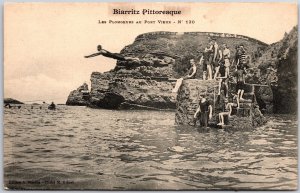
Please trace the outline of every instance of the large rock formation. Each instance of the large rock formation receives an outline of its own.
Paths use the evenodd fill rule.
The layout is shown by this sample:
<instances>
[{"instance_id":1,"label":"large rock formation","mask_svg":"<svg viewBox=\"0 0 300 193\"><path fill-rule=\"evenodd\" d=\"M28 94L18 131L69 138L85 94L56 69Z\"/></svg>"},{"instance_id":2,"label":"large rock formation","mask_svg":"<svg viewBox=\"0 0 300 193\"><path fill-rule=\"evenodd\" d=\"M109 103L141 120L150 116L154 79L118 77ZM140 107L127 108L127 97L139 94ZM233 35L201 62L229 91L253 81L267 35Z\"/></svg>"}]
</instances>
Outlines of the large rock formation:
<instances>
[{"instance_id":1,"label":"large rock formation","mask_svg":"<svg viewBox=\"0 0 300 193\"><path fill-rule=\"evenodd\" d=\"M70 95L67 104L73 105L80 104L98 108L119 109L171 109L176 107L174 96L171 93L172 88L175 84L174 79L181 77L186 74L190 66L189 59L193 58L198 61L204 48L208 43L210 38L215 38L219 45L226 43L234 56L235 52L235 46L242 44L246 47L247 52L250 56L249 70L246 79L247 83L256 83L254 90L256 101L262 111L270 113L275 112L282 113L295 112L297 108L297 29L296 27L280 41L269 46L262 42L245 36L241 36L234 34L210 33L202 32L191 32L182 34L171 32L159 32L147 33L139 35L132 44L125 47L121 52L124 56L138 57L141 62L129 61L117 61L116 68L106 73L93 72L91 76L91 91L89 100L81 100L80 93L73 91ZM202 66L197 65L196 79L202 79ZM235 68L231 66L231 72Z\"/></svg>"},{"instance_id":2,"label":"large rock formation","mask_svg":"<svg viewBox=\"0 0 300 193\"><path fill-rule=\"evenodd\" d=\"M116 68L106 73L93 72L91 76L91 91L89 101L81 101L79 92L73 91L70 95L67 104L84 104L88 103L89 106L98 108L119 109L175 109L175 98L171 91L175 84L174 79L186 75L187 71L190 67L189 60L192 58L199 60L201 56L201 52L209 42L209 38L215 38L220 45L226 43L232 51L239 44L244 44L251 53L259 48L266 48L266 44L257 40L245 36L241 36L234 34L212 33L200 32L191 32L182 34L170 32L154 32L139 35L131 45L125 47L121 52L124 56L138 57L141 62L129 61L117 61ZM198 65L196 78L202 78L202 66Z\"/></svg>"},{"instance_id":3,"label":"large rock formation","mask_svg":"<svg viewBox=\"0 0 300 193\"><path fill-rule=\"evenodd\" d=\"M298 67L298 32L296 26L282 41L282 45L279 52L278 59L277 73L278 75L278 86L273 88L275 95L274 94L275 111L277 113L297 113L297 109L298 105L297 103L298 83L297 79Z\"/></svg>"},{"instance_id":4,"label":"large rock formation","mask_svg":"<svg viewBox=\"0 0 300 193\"><path fill-rule=\"evenodd\" d=\"M158 80L160 79L153 80L149 78L143 78L133 77L127 76L126 78L122 78L118 72L112 73L103 73L93 72L91 78L91 91L90 106L111 109L175 109L175 99L171 92L173 86L172 82L165 80Z\"/></svg>"},{"instance_id":5,"label":"large rock formation","mask_svg":"<svg viewBox=\"0 0 300 193\"><path fill-rule=\"evenodd\" d=\"M274 43L269 46L254 60L253 65L254 67L258 67L255 73L249 74L248 78L248 82L270 85L272 92L270 92L270 88L264 87L259 92L265 95L258 101L261 108L263 108L269 104L274 104L274 113L296 113L297 109L297 65L298 60L297 56L298 46L298 33L297 26L295 26L290 33L286 33L281 41ZM270 93L274 93L271 97ZM264 96L267 100L263 100Z\"/></svg>"}]
</instances>

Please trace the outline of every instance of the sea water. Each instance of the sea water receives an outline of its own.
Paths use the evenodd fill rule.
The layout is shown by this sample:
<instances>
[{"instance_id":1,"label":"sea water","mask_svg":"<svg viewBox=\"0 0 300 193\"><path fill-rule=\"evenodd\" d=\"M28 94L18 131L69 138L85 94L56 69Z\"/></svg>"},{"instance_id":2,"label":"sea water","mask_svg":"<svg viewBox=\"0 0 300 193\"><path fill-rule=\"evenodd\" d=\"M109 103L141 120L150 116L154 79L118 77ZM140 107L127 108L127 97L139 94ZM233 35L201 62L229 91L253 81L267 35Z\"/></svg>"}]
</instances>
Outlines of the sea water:
<instances>
[{"instance_id":1,"label":"sea water","mask_svg":"<svg viewBox=\"0 0 300 193\"><path fill-rule=\"evenodd\" d=\"M261 190L270 189L295 189L297 185L297 117L290 115L283 115L267 116L268 121L266 125L249 131L237 131L217 129L212 128L204 130L191 127L175 126L174 121L174 112L158 111L125 111L94 109L85 107L57 106L57 110L53 111L49 110L45 107L23 105L21 109L4 109L4 175L5 187L12 189L70 189L159 190L200 190L257 189Z\"/></svg>"}]
</instances>

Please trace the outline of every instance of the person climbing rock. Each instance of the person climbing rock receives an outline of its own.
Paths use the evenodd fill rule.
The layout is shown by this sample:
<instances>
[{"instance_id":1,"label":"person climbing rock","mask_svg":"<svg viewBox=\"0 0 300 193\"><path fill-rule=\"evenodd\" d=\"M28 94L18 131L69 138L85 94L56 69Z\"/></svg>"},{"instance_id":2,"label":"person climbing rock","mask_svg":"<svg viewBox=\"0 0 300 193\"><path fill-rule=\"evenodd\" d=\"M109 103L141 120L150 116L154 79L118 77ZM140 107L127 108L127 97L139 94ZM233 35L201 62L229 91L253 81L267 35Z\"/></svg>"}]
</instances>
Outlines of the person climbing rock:
<instances>
[{"instance_id":1,"label":"person climbing rock","mask_svg":"<svg viewBox=\"0 0 300 193\"><path fill-rule=\"evenodd\" d=\"M194 59L190 59L191 69L190 67L189 73L188 75L182 78L177 79L174 89L172 91L173 93L177 93L181 85L183 80L187 79L191 79L195 77L197 69L196 63L195 63Z\"/></svg>"},{"instance_id":2,"label":"person climbing rock","mask_svg":"<svg viewBox=\"0 0 300 193\"><path fill-rule=\"evenodd\" d=\"M98 53L95 53L91 55L85 56L83 57L87 58L94 57L99 55L103 55L102 56L118 60L123 61L131 61L140 62L139 58L127 57L122 55L118 53L112 53L104 49L103 50L101 45L98 45L97 47Z\"/></svg>"},{"instance_id":3,"label":"person climbing rock","mask_svg":"<svg viewBox=\"0 0 300 193\"><path fill-rule=\"evenodd\" d=\"M200 126L208 127L208 120L212 118L212 107L211 102L206 99L205 94L202 94L200 95L199 106L196 111L194 115L194 117L195 121L198 117L199 118Z\"/></svg>"}]
</instances>

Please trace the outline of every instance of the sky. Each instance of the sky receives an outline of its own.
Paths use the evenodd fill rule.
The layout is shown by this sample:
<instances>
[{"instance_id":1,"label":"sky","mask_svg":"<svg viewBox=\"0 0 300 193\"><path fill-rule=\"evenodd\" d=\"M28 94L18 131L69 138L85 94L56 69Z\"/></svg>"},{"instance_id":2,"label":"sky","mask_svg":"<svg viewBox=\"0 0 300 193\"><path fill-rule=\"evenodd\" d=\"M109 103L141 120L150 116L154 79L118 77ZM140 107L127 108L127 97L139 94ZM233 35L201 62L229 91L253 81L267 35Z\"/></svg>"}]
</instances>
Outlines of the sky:
<instances>
[{"instance_id":1,"label":"sky","mask_svg":"<svg viewBox=\"0 0 300 193\"><path fill-rule=\"evenodd\" d=\"M85 82L90 84L90 76L93 71L104 72L114 68L116 61L111 59L100 56L86 59L85 56L96 52L96 48L99 43L107 50L114 52L119 52L127 45L131 44L138 35L146 32L161 31L186 32L193 31L230 33L244 35L257 39L269 44L276 42L283 38L284 33L290 31L297 23L297 5L290 3L179 3L137 3L133 4L127 3L8 3L4 5L4 98L10 97L25 102L34 102L39 100L48 102L65 103L70 92L77 88ZM173 16L169 15L112 15L113 9L136 10L148 9L163 10L182 10L182 14ZM98 24L99 20L104 21L141 20L143 24ZM168 20L177 22L179 20L194 20L195 24L158 24L156 20ZM146 24L144 21L156 21L156 24Z\"/></svg>"}]
</instances>

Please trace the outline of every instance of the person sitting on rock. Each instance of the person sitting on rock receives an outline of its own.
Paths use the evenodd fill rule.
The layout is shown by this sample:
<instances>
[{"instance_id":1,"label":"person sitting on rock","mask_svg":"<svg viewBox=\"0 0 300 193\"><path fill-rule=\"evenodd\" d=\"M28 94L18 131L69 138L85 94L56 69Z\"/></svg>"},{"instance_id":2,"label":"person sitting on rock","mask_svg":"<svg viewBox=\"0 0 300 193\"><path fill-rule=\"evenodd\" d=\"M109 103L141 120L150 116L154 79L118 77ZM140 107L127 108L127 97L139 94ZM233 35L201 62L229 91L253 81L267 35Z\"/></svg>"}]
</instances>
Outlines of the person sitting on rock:
<instances>
[{"instance_id":1,"label":"person sitting on rock","mask_svg":"<svg viewBox=\"0 0 300 193\"><path fill-rule=\"evenodd\" d=\"M173 93L177 93L181 85L183 80L186 79L191 79L195 77L197 69L196 63L195 63L194 59L190 59L191 69L189 70L189 74L186 76L182 78L177 79L174 89L172 91Z\"/></svg>"},{"instance_id":2,"label":"person sitting on rock","mask_svg":"<svg viewBox=\"0 0 300 193\"><path fill-rule=\"evenodd\" d=\"M229 104L228 99L225 99L225 111L220 113L219 114L219 123L217 125L221 126L224 125L224 117L226 116L231 117L232 109L233 106L236 105L236 104L232 102L230 103ZM234 96L233 100L235 98Z\"/></svg>"},{"instance_id":3,"label":"person sitting on rock","mask_svg":"<svg viewBox=\"0 0 300 193\"><path fill-rule=\"evenodd\" d=\"M93 54L88 56L85 56L85 58L95 57L96 56L101 55L105 57L111 58L122 61L131 61L140 62L139 58L127 57L122 55L118 53L112 53L104 49L103 50L101 45L98 45L97 47L98 53Z\"/></svg>"},{"instance_id":4,"label":"person sitting on rock","mask_svg":"<svg viewBox=\"0 0 300 193\"><path fill-rule=\"evenodd\" d=\"M206 99L205 94L202 94L200 95L199 106L196 111L194 115L194 118L196 121L197 117L199 118L200 126L204 126L206 129L208 126L208 120L212 118L212 107L211 102Z\"/></svg>"}]
</instances>

